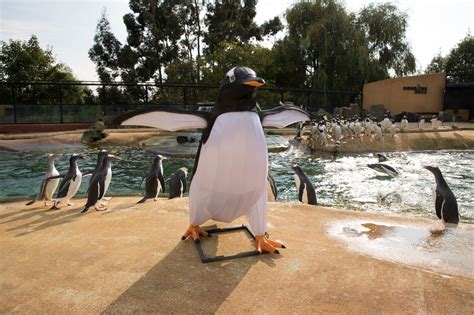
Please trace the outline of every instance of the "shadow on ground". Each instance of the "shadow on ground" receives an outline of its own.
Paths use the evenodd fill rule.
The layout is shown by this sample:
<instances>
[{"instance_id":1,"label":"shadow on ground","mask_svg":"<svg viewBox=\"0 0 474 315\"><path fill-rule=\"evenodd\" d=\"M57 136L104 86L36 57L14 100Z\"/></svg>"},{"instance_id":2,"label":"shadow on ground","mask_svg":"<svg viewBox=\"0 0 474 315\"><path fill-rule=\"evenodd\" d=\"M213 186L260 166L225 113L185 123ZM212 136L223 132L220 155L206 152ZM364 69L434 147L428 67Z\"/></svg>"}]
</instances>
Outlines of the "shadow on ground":
<instances>
[{"instance_id":1,"label":"shadow on ground","mask_svg":"<svg viewBox=\"0 0 474 315\"><path fill-rule=\"evenodd\" d=\"M140 279L130 287L105 309L103 314L130 313L215 313L223 303L239 285L254 264L262 262L271 267L275 266L274 257L269 255L263 255L205 264L201 263L200 259L194 245L191 240L179 242L171 252ZM206 252L211 255L216 254L219 241L214 235L210 240L206 240Z\"/></svg>"}]
</instances>

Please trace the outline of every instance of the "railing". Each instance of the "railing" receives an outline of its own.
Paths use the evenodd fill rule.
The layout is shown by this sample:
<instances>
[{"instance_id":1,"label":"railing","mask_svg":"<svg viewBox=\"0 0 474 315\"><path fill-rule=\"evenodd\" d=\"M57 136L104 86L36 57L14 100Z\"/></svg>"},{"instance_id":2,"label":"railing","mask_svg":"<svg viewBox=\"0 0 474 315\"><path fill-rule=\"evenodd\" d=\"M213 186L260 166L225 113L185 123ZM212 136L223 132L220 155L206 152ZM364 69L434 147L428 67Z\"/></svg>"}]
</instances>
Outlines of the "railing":
<instances>
[{"instance_id":1,"label":"railing","mask_svg":"<svg viewBox=\"0 0 474 315\"><path fill-rule=\"evenodd\" d=\"M12 82L0 81L0 124L63 123L94 122L97 112L102 111L108 117L113 117L128 111L144 108L155 105L175 106L185 108L195 108L204 102L214 101L217 96L219 85L199 84L175 84L169 83L159 84L151 82L132 84L120 82L108 83L81 81L24 81ZM350 103L361 103L362 92L272 87L260 87L257 99L261 108L275 107L280 102L290 101L309 111L316 111L321 108L331 112L336 107L346 106Z\"/></svg>"}]
</instances>

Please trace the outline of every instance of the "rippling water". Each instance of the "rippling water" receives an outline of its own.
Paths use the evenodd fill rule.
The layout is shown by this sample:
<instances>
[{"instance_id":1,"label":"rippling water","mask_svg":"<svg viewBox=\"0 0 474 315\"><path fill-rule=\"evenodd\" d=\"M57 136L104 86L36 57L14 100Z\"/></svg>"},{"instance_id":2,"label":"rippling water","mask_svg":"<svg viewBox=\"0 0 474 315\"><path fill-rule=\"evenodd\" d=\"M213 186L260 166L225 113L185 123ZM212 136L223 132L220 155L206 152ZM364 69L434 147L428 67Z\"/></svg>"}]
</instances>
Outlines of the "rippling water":
<instances>
[{"instance_id":1,"label":"rippling water","mask_svg":"<svg viewBox=\"0 0 474 315\"><path fill-rule=\"evenodd\" d=\"M294 164L299 164L315 185L319 204L342 208L376 212L394 213L431 218L435 218L432 191L435 184L433 175L420 167L426 165L438 166L457 198L462 222L474 223L474 151L444 151L387 153L389 160L385 163L395 168L401 174L393 178L368 168L366 164L377 163L377 158L370 154L345 155L336 157L329 155L308 154L291 147L289 150L281 153L271 153L269 157L272 174L277 184L280 201L297 201L297 193L293 180L293 172L289 167ZM33 197L37 194L46 166L45 152L4 152L0 153L0 200ZM120 156L123 160L113 162L113 178L107 195L141 195L145 189L139 187L143 177L149 168L154 154L137 148L117 147L107 149L112 153ZM164 161L165 178L182 166L186 166L191 172L194 162L191 158L171 158ZM83 174L91 171L94 167L99 149L86 149L81 152L88 157L78 163ZM56 161L56 167L61 174L67 172L69 155L73 150L62 150L66 154ZM84 179L78 195L85 195L88 179Z\"/></svg>"}]
</instances>

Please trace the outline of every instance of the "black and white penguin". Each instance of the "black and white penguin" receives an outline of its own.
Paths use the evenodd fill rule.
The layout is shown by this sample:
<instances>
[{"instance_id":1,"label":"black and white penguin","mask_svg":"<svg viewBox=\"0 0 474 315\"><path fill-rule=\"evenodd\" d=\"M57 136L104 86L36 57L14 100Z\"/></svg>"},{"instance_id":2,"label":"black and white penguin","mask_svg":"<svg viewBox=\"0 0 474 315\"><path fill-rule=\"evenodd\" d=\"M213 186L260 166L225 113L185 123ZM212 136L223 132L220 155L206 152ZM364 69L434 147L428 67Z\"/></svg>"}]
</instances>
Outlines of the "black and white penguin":
<instances>
[{"instance_id":1,"label":"black and white penguin","mask_svg":"<svg viewBox=\"0 0 474 315\"><path fill-rule=\"evenodd\" d=\"M392 167L388 165L380 163L375 163L373 164L368 164L367 166L372 169L379 172L384 173L388 175L393 177L398 175L398 172Z\"/></svg>"},{"instance_id":2,"label":"black and white penguin","mask_svg":"<svg viewBox=\"0 0 474 315\"><path fill-rule=\"evenodd\" d=\"M378 153L376 154L378 158L379 163L380 162L384 162L388 160L388 159L385 155Z\"/></svg>"},{"instance_id":3,"label":"black and white penguin","mask_svg":"<svg viewBox=\"0 0 474 315\"><path fill-rule=\"evenodd\" d=\"M146 177L145 182L146 180L146 185L145 196L139 201L136 203L144 203L148 199L153 198L155 202L160 192L160 191L165 192L165 181L163 175L163 168L162 161L166 158L161 155L156 155L154 159L150 170Z\"/></svg>"},{"instance_id":4,"label":"black and white penguin","mask_svg":"<svg viewBox=\"0 0 474 315\"><path fill-rule=\"evenodd\" d=\"M267 213L267 195L266 190L268 155L264 132L262 126L282 128L293 123L310 120L309 114L297 106L285 105L263 111L255 112L257 88L265 84L263 79L256 76L254 71L246 67L235 67L228 71L221 83L217 99L212 112L203 112L164 108L154 108L128 114L118 119L122 125L139 125L156 127L170 131L193 128L204 128L197 154L189 193L190 225L183 238L191 237L198 243L200 235L208 234L198 226L211 219L223 222L230 222L244 215L248 217L251 228L256 236L256 247L258 251L278 252L277 248L282 247L280 243L265 238Z\"/></svg>"},{"instance_id":5,"label":"black and white penguin","mask_svg":"<svg viewBox=\"0 0 474 315\"><path fill-rule=\"evenodd\" d=\"M187 189L187 184L186 179L188 171L187 167L182 167L173 173L170 178L169 185L169 199L177 198L181 198L186 191Z\"/></svg>"},{"instance_id":6,"label":"black and white penguin","mask_svg":"<svg viewBox=\"0 0 474 315\"><path fill-rule=\"evenodd\" d=\"M59 178L59 173L56 168L54 164L54 160L63 154L47 154L48 160L47 169L42 181L39 192L36 198L25 205L31 205L38 201L44 201L47 207L49 201L53 202L53 195L55 191L59 184L60 179Z\"/></svg>"},{"instance_id":7,"label":"black and white penguin","mask_svg":"<svg viewBox=\"0 0 474 315\"><path fill-rule=\"evenodd\" d=\"M299 201L308 204L313 205L317 205L317 201L316 192L313 184L302 170L299 165L295 165L291 167L295 173L294 178L296 187L298 191L298 197Z\"/></svg>"},{"instance_id":8,"label":"black and white penguin","mask_svg":"<svg viewBox=\"0 0 474 315\"><path fill-rule=\"evenodd\" d=\"M269 172L267 178L267 197L268 201L274 202L277 201L278 196L277 187L274 179Z\"/></svg>"},{"instance_id":9,"label":"black and white penguin","mask_svg":"<svg viewBox=\"0 0 474 315\"><path fill-rule=\"evenodd\" d=\"M57 195L52 208L50 209L59 209L58 205L61 202L65 203L69 206L74 205L70 201L76 194L81 184L82 180L82 174L78 167L77 162L78 159L84 159L84 156L80 154L72 154L69 160L70 165L67 173L61 181Z\"/></svg>"},{"instance_id":10,"label":"black and white penguin","mask_svg":"<svg viewBox=\"0 0 474 315\"><path fill-rule=\"evenodd\" d=\"M106 207L97 207L97 203L101 201L105 194L107 190L111 180L111 163L112 159L120 159L119 157L109 154L107 154L103 159L101 164L96 173L92 176L89 184L87 201L85 206L81 213L87 212L90 207L94 206L97 211L101 211L106 210Z\"/></svg>"},{"instance_id":11,"label":"black and white penguin","mask_svg":"<svg viewBox=\"0 0 474 315\"><path fill-rule=\"evenodd\" d=\"M457 201L455 196L444 179L441 172L438 167L428 166L422 167L430 171L435 177L436 184L435 193L435 206L436 214L442 221L447 223L458 224L459 220L459 217Z\"/></svg>"}]
</instances>

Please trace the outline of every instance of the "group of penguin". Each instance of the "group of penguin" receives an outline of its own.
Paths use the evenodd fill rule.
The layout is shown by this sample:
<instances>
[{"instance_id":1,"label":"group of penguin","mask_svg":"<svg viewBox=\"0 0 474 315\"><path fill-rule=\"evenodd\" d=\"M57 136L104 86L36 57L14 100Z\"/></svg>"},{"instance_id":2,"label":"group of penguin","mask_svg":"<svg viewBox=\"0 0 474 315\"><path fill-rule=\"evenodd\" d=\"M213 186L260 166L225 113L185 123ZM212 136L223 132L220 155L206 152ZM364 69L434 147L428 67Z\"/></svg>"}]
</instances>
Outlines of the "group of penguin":
<instances>
[{"instance_id":1,"label":"group of penguin","mask_svg":"<svg viewBox=\"0 0 474 315\"><path fill-rule=\"evenodd\" d=\"M320 120L311 122L310 127L310 134L306 142L310 148L315 148L318 143L322 146L328 146L332 141L336 148L340 146L342 140L363 139L365 138L378 141L383 141L384 134L388 134L393 138L397 132L405 132L408 127L407 115L404 115L398 127L396 125L394 120L389 118L386 113L383 120L378 122L376 118L370 115L364 119L358 116L347 119L337 116L328 120L326 115L321 115ZM431 120L432 129L437 130L441 122L434 115ZM421 118L418 124L419 130L423 130L425 119ZM297 138L303 134L304 125L301 124Z\"/></svg>"},{"instance_id":2,"label":"group of penguin","mask_svg":"<svg viewBox=\"0 0 474 315\"><path fill-rule=\"evenodd\" d=\"M105 196L112 178L112 166L111 161L120 158L107 152L105 149L99 152L95 168L92 173L83 175L78 166L77 160L84 159L84 155L80 154L71 154L69 161L69 167L68 172L64 175L60 175L53 162L63 154L48 154L47 165L47 169L42 181L39 193L35 199L25 205L31 205L36 202L43 201L47 207L49 202L52 202L52 209L58 209L61 203L72 206L71 199L76 195L82 182L83 177L91 176L88 187L87 194L88 198L85 206L81 213L87 212L90 207L94 207L98 211L106 210L105 204L111 199ZM147 175L143 178L142 183L145 181L145 196L136 203L143 203L150 198L156 201L160 192L165 193L165 182L169 180L169 199L178 198L183 196L187 189L187 182L188 168L182 167L176 171L165 181L163 173L163 160L168 159L161 155L156 155L153 160L151 167ZM304 172L297 164L291 167L295 173L294 177L296 187L298 191L298 198L301 202L313 205L317 204L316 192L314 187L310 180ZM269 201L276 201L278 196L277 187L273 178L268 172L267 192ZM55 199L53 195L59 185Z\"/></svg>"},{"instance_id":3,"label":"group of penguin","mask_svg":"<svg viewBox=\"0 0 474 315\"><path fill-rule=\"evenodd\" d=\"M98 154L97 162L95 168L91 173L83 175L79 169L77 159L84 159L83 154L71 154L69 161L69 168L66 174L60 175L54 164L55 159L63 155L61 154L48 154L48 160L47 169L42 181L39 193L35 199L25 205L31 205L36 202L43 201L47 207L49 202L52 202L52 209L58 209L61 203L72 206L71 200L76 194L82 182L83 177L91 176L87 191L87 201L81 213L87 212L90 207L94 207L98 211L106 210L106 203L111 200L105 196L112 178L112 160L120 158L107 152L106 150L102 150ZM145 196L137 203L142 203L151 198L156 199L160 191L165 192L165 180L163 176L163 170L162 161L167 158L157 154L154 159L150 170L144 179L146 183ZM187 168L183 167L174 172L169 178L169 199L180 197L186 192L186 186ZM59 185L59 188L55 198L52 197Z\"/></svg>"}]
</instances>

